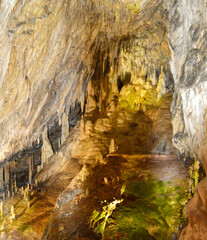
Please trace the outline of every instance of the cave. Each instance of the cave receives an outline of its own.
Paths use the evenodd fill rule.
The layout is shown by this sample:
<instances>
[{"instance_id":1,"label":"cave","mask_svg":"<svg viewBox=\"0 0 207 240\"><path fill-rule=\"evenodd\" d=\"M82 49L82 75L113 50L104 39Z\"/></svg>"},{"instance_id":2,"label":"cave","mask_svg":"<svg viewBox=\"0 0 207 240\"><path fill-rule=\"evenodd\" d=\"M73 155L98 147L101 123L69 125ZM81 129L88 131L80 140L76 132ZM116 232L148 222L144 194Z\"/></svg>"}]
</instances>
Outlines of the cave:
<instances>
[{"instance_id":1,"label":"cave","mask_svg":"<svg viewBox=\"0 0 207 240\"><path fill-rule=\"evenodd\" d=\"M47 240L207 240L207 184L206 180L207 162L207 63L206 55L207 33L206 0L178 0L42 0L0 0L0 178L0 239Z\"/></svg>"}]
</instances>

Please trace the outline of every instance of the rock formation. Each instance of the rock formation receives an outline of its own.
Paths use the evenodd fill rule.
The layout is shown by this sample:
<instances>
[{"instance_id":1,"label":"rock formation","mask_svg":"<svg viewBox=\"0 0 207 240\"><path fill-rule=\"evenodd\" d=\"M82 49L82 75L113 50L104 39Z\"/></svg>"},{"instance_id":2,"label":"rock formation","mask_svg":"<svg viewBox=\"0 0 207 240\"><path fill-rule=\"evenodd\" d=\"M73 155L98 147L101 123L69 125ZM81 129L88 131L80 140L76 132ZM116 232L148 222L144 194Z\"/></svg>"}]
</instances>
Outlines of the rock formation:
<instances>
[{"instance_id":1,"label":"rock formation","mask_svg":"<svg viewBox=\"0 0 207 240\"><path fill-rule=\"evenodd\" d=\"M170 15L169 36L169 40L172 55L171 68L174 77L175 85L175 89L172 110L173 136L173 142L183 155L192 157L196 155L202 162L205 169L207 164L206 159L206 107L207 103L206 92L206 49L206 35L207 31L205 7L206 9L206 1L184 1L180 0L171 5ZM194 198L188 203L188 210L189 224L182 233L181 239L185 240L192 239L207 239L207 230L203 225L206 220L206 208L205 204L207 197L204 186L206 185L205 180L196 187Z\"/></svg>"},{"instance_id":2,"label":"rock formation","mask_svg":"<svg viewBox=\"0 0 207 240\"><path fill-rule=\"evenodd\" d=\"M64 112L62 115L62 118L61 122L62 126L61 137L61 143L63 144L67 138L69 134L69 123L68 118L69 120L67 113Z\"/></svg>"},{"instance_id":3,"label":"rock formation","mask_svg":"<svg viewBox=\"0 0 207 240\"><path fill-rule=\"evenodd\" d=\"M43 142L42 148L41 161L41 167L42 169L47 162L48 164L48 158L54 153L52 148L51 145L51 144L48 138L47 132L47 128L44 129L42 140ZM32 164L31 165L32 167Z\"/></svg>"},{"instance_id":4,"label":"rock formation","mask_svg":"<svg viewBox=\"0 0 207 240\"><path fill-rule=\"evenodd\" d=\"M35 224L31 234L31 240L38 234L38 239L100 239L102 232L96 233L89 228L89 219L95 209L101 202L108 203L104 209L124 194L127 182L137 178L137 171L143 172L142 181L150 170L157 178L165 181L177 178L183 181L186 177L186 172L190 170L188 197L192 197L188 205L188 212L189 223L181 233L175 229L168 233L174 240L181 235L181 240L207 240L207 230L205 225L207 217L207 202L206 180L199 182L205 176L202 166L207 172L207 111L206 56L207 20L205 0L154 0L105 0L51 0L11 1L4 0L0 2L0 162L0 196L4 200L11 195L13 199L6 200L5 204L24 198L28 203L27 215L28 221ZM151 227L136 232L130 237L138 240L137 234L142 234L152 240L156 236ZM16 204L12 205L10 220L16 221L17 229L23 229L20 225L21 219L15 218ZM36 201L30 204L30 189L25 185L34 184ZM31 209L38 209L41 204L43 216L31 214ZM14 237L17 233L11 231L6 239ZM114 234L114 238L122 238L118 230ZM34 219L40 219L39 230ZM104 225L109 232L107 218ZM27 236L22 233L18 230L22 239ZM179 159L190 169L186 170ZM3 215L3 203L1 203L1 215ZM17 189L22 188L21 195ZM7 225L3 223L2 230Z\"/></svg>"}]
</instances>

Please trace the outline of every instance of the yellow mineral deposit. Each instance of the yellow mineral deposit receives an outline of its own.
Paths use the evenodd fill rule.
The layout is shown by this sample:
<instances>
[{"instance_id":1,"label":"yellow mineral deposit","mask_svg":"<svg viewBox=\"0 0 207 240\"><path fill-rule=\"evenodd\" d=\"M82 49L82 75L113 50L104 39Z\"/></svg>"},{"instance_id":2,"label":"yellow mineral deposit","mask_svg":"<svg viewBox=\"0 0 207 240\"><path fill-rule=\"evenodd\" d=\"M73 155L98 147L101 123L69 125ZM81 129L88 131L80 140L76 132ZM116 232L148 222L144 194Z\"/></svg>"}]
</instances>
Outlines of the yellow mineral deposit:
<instances>
[{"instance_id":1,"label":"yellow mineral deposit","mask_svg":"<svg viewBox=\"0 0 207 240\"><path fill-rule=\"evenodd\" d=\"M3 201L1 201L0 206L0 212L2 218L4 214L3 207Z\"/></svg>"},{"instance_id":2,"label":"yellow mineral deposit","mask_svg":"<svg viewBox=\"0 0 207 240\"><path fill-rule=\"evenodd\" d=\"M11 212L10 217L10 222L13 222L15 219L16 218L14 210L14 206L12 204L11 209L10 214Z\"/></svg>"}]
</instances>

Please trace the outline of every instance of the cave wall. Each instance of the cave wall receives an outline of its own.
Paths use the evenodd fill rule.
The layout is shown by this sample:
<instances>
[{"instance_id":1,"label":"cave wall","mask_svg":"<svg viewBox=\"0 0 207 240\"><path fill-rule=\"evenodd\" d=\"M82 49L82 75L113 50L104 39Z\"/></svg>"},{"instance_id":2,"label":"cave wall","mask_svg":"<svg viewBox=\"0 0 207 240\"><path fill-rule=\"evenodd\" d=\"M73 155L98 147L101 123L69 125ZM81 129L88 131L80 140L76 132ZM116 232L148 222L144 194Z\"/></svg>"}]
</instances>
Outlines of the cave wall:
<instances>
[{"instance_id":1,"label":"cave wall","mask_svg":"<svg viewBox=\"0 0 207 240\"><path fill-rule=\"evenodd\" d=\"M173 2L170 7L169 42L172 56L171 63L171 70L174 77L175 85L174 100L171 108L172 112L173 135L173 143L179 150L184 157L197 158L202 162L207 171L207 156L206 151L207 147L206 143L207 135L206 129L207 97L207 62L206 58L207 32L207 28L206 1L203 0L193 1L178 0ZM207 217L207 210L206 201L207 197L206 188L206 180L202 180L195 188L193 198L188 202L187 209L187 215L189 223L182 232L180 239L185 240L196 239L194 240L207 239L207 230L206 225Z\"/></svg>"},{"instance_id":2,"label":"cave wall","mask_svg":"<svg viewBox=\"0 0 207 240\"><path fill-rule=\"evenodd\" d=\"M207 75L206 68L207 64L206 57L206 36L207 32L206 21L206 1L201 0L197 1L190 1L178 0L172 4L170 12L169 37L169 43L172 55L171 64L171 68L175 83L175 87L174 98L172 107L173 139L173 143L180 151L184 155L193 157L195 155L198 157L199 150L202 146L207 138L205 129L206 121L206 114L207 94L206 90L207 84L206 79ZM203 159L205 166L207 161Z\"/></svg>"},{"instance_id":3,"label":"cave wall","mask_svg":"<svg viewBox=\"0 0 207 240\"><path fill-rule=\"evenodd\" d=\"M165 24L167 12L162 8L163 1L136 1L132 0L118 1L98 1L88 0L84 2L80 0L42 1L37 0L27 1L15 0L8 2L4 0L0 4L0 38L1 43L0 48L0 109L1 161L8 159L11 155L23 150L41 137L44 127L62 117L63 112L69 114L77 99L82 99L88 82L94 72L96 59L95 55L99 54L98 49L106 50L109 48L114 49L119 39L132 35L138 32L143 32L147 29L154 29L155 24ZM153 16L154 22L149 22ZM137 9L140 9L137 16ZM165 16L162 20L161 15ZM52 125L47 127L51 129Z\"/></svg>"},{"instance_id":4,"label":"cave wall","mask_svg":"<svg viewBox=\"0 0 207 240\"><path fill-rule=\"evenodd\" d=\"M49 128L49 136L52 140L50 132L54 125L65 114L69 116L68 120L71 124L71 130L81 118L81 114L86 111L106 109L111 99L107 91L99 92L107 87L103 83L100 87L99 81L107 77L106 83L117 87L126 107L128 99L124 97L137 85L146 85L144 91L150 89L148 82L156 87L160 78L164 78L166 84L164 90L175 88L172 108L173 142L183 155L192 157L196 154L207 166L206 151L206 104L207 100L206 83L206 10L206 1L202 0L177 0L173 2L165 1L145 1L139 2L131 0L118 1L68 0L41 0L14 0L10 1L2 0L0 4L0 129L0 162L6 160L33 145L39 141L45 128ZM166 37L167 31L169 32L169 44L171 52L171 69L174 79L173 85L169 67L166 63L170 58L170 54ZM142 99L135 104L136 109L143 100L147 106L147 99ZM168 12L167 7L170 14L169 30L167 29L168 21ZM55 149L57 149L59 143L54 139ZM60 138L60 130L57 126L58 136ZM139 55L137 62L132 60ZM144 67L147 61L149 69ZM100 66L105 69L100 73ZM130 68L134 69L139 71L129 71ZM139 7L139 14L135 11ZM205 199L198 196L198 200ZM114 78L117 84L113 85ZM119 67L115 66L119 62ZM147 48L150 44L151 48Z\"/></svg>"},{"instance_id":5,"label":"cave wall","mask_svg":"<svg viewBox=\"0 0 207 240\"><path fill-rule=\"evenodd\" d=\"M118 35L128 32L125 26L125 21L130 21L131 11L127 8L121 7L129 1L121 3L116 10L116 14L114 8L110 4L120 4L116 3L103 3L99 1L94 2L89 0L84 2L76 0L68 1L64 0L60 1L40 1L36 0L30 1L10 1L9 4L6 0L0 2L1 32L0 60L1 64L0 69L1 82L0 95L1 150L1 161L10 155L22 149L40 137L43 127L48 123L51 118L60 116L64 111L68 112L70 108L70 104L74 103L82 94L93 69L93 64L92 57L96 48L97 44L103 44L108 39L114 38ZM115 24L122 13L123 24L119 25ZM125 11L119 11L119 7Z\"/></svg>"}]
</instances>

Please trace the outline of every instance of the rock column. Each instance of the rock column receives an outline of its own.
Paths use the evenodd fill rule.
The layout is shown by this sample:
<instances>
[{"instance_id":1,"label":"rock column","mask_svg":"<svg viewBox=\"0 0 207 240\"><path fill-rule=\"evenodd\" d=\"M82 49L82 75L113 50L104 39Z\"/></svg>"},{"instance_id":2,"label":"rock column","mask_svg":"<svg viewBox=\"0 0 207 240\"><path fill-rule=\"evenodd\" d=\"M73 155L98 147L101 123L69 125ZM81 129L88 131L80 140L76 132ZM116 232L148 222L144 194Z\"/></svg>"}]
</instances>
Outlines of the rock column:
<instances>
[{"instance_id":1,"label":"rock column","mask_svg":"<svg viewBox=\"0 0 207 240\"><path fill-rule=\"evenodd\" d=\"M10 179L10 164L8 163L6 163L4 167L5 181L6 186L7 184L7 189L9 187Z\"/></svg>"}]
</instances>

